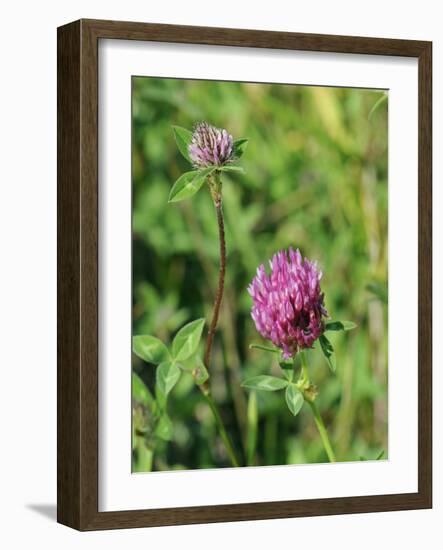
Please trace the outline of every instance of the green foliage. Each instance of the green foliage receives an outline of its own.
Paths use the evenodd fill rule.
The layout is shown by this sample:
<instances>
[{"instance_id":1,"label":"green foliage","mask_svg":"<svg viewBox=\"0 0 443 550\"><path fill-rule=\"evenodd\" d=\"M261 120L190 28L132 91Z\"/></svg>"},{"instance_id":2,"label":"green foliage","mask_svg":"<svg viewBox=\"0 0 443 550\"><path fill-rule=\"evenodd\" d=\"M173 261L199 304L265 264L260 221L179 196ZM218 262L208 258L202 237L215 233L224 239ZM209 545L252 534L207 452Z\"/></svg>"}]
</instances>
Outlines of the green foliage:
<instances>
[{"instance_id":1,"label":"green foliage","mask_svg":"<svg viewBox=\"0 0 443 550\"><path fill-rule=\"evenodd\" d=\"M168 205L168 198L175 181L192 168L171 127L191 128L202 120L227 129L237 141L248 135L247 151L241 158L244 175L233 171L221 173L228 259L225 293L218 332L215 336L210 380L214 397L237 450L256 465L320 462L325 456L308 407L303 407L296 417L290 414L282 392L256 391L257 420L255 445L250 444L246 419L251 392L239 383L258 375L294 376L292 367L280 371L280 353L266 353L248 346L251 341L270 348L270 343L260 340L250 316L251 299L246 290L259 264L267 262L274 252L292 245L317 262L323 272L322 289L325 293L325 306L333 319L353 319L359 328L345 333L328 329L326 334L340 362L334 377L327 371L320 343L309 354L310 377L320 389L316 402L331 434L339 460L374 459L387 445L387 197L387 104L385 91L147 78L133 78L133 335L152 334L169 344L179 329L191 320L210 317L218 271L218 237L212 201L205 184L191 199ZM203 403L193 375L202 343L188 361L177 361L183 373L167 398L167 414L174 428L168 442L151 432L141 440L152 442L154 470L229 466L210 412ZM134 353L132 369L155 397L155 369ZM148 459L134 447L134 469L141 472ZM143 407L145 428L151 426L153 412ZM185 147L190 132L181 133Z\"/></svg>"},{"instance_id":2,"label":"green foliage","mask_svg":"<svg viewBox=\"0 0 443 550\"><path fill-rule=\"evenodd\" d=\"M331 371L335 373L337 365L336 362L336 357L334 349L331 343L326 336L322 335L319 338L320 345L324 355L331 370Z\"/></svg>"},{"instance_id":3,"label":"green foliage","mask_svg":"<svg viewBox=\"0 0 443 550\"><path fill-rule=\"evenodd\" d=\"M151 335L140 335L133 337L133 353L147 363L157 364L155 379L155 399L141 377L134 372L132 374L132 395L134 404L133 413L133 435L134 467L135 471L146 471L152 468L153 455L158 447L158 440L170 441L174 434L174 427L167 411L167 402L168 396L181 377L181 369L190 373L197 385L203 384L208 378L208 373L201 359L196 354L204 324L204 319L197 319L181 328L173 339L171 353L161 340ZM183 361L182 365L176 361Z\"/></svg>"},{"instance_id":4,"label":"green foliage","mask_svg":"<svg viewBox=\"0 0 443 550\"><path fill-rule=\"evenodd\" d=\"M269 352L271 353L275 353L279 354L282 352L277 348L265 345L252 343L249 346L250 349L256 349Z\"/></svg>"},{"instance_id":5,"label":"green foliage","mask_svg":"<svg viewBox=\"0 0 443 550\"><path fill-rule=\"evenodd\" d=\"M272 376L264 375L258 375L260 376L253 377L246 380L242 383L243 387L254 390L269 391L275 391L280 390L286 387L288 383L286 380Z\"/></svg>"},{"instance_id":6,"label":"green foliage","mask_svg":"<svg viewBox=\"0 0 443 550\"><path fill-rule=\"evenodd\" d=\"M221 167L220 171L221 170L223 172L233 172L244 173L245 171L243 167L234 165L228 165Z\"/></svg>"},{"instance_id":7,"label":"green foliage","mask_svg":"<svg viewBox=\"0 0 443 550\"><path fill-rule=\"evenodd\" d=\"M245 138L240 138L235 140L234 141L233 145L234 151L234 158L236 159L240 159L243 155L247 147L249 139Z\"/></svg>"},{"instance_id":8,"label":"green foliage","mask_svg":"<svg viewBox=\"0 0 443 550\"><path fill-rule=\"evenodd\" d=\"M295 417L300 411L304 403L304 399L302 394L298 388L294 384L290 384L286 387L285 396L286 402L289 409Z\"/></svg>"},{"instance_id":9,"label":"green foliage","mask_svg":"<svg viewBox=\"0 0 443 550\"><path fill-rule=\"evenodd\" d=\"M179 368L174 362L170 361L166 361L157 366L156 376L156 380L157 386L160 392L166 397L170 392L178 381L181 373Z\"/></svg>"},{"instance_id":10,"label":"green foliage","mask_svg":"<svg viewBox=\"0 0 443 550\"><path fill-rule=\"evenodd\" d=\"M167 414L163 414L160 418L155 430L156 436L163 440L168 441L172 439L173 433L173 426L171 421Z\"/></svg>"},{"instance_id":11,"label":"green foliage","mask_svg":"<svg viewBox=\"0 0 443 550\"><path fill-rule=\"evenodd\" d=\"M152 408L154 402L154 398L149 390L138 375L134 371L132 374L132 395L134 400L139 403L148 408Z\"/></svg>"},{"instance_id":12,"label":"green foliage","mask_svg":"<svg viewBox=\"0 0 443 550\"><path fill-rule=\"evenodd\" d=\"M354 323L350 321L330 321L325 323L325 330L328 331L347 331L355 329L357 327L356 323Z\"/></svg>"},{"instance_id":13,"label":"green foliage","mask_svg":"<svg viewBox=\"0 0 443 550\"><path fill-rule=\"evenodd\" d=\"M158 364L170 358L170 355L168 350L161 340L155 337L148 335L139 335L133 337L133 350L136 355L148 363Z\"/></svg>"},{"instance_id":14,"label":"green foliage","mask_svg":"<svg viewBox=\"0 0 443 550\"><path fill-rule=\"evenodd\" d=\"M192 132L184 128L177 126L173 126L174 135L177 146L179 150L185 159L191 162L189 155L188 148L191 142L192 138Z\"/></svg>"},{"instance_id":15,"label":"green foliage","mask_svg":"<svg viewBox=\"0 0 443 550\"><path fill-rule=\"evenodd\" d=\"M176 335L172 343L172 354L175 360L182 361L189 359L197 350L200 340L205 322L205 319L198 319L184 326Z\"/></svg>"},{"instance_id":16,"label":"green foliage","mask_svg":"<svg viewBox=\"0 0 443 550\"><path fill-rule=\"evenodd\" d=\"M198 170L187 172L181 175L172 187L169 197L168 202L177 202L192 197L195 193L199 191L206 179L214 170L214 168L209 168L202 170Z\"/></svg>"}]
</instances>

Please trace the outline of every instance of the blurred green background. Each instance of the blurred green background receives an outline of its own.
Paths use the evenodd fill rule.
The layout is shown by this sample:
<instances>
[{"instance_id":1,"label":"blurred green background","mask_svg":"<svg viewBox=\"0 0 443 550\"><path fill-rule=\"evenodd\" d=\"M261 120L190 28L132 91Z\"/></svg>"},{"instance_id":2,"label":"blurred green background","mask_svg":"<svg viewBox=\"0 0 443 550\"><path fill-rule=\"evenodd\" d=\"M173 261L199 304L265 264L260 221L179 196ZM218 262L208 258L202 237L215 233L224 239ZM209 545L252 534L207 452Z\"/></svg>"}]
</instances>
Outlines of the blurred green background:
<instances>
[{"instance_id":1,"label":"blurred green background","mask_svg":"<svg viewBox=\"0 0 443 550\"><path fill-rule=\"evenodd\" d=\"M200 120L228 129L234 138L247 137L250 141L241 163L247 173L223 177L228 262L226 288L218 333L215 340L211 373L211 389L239 454L250 465L262 465L325 462L326 457L308 406L295 419L287 409L283 392L261 392L255 395L240 387L241 380L257 374L279 374L279 367L271 354L249 349L249 343L261 341L250 316L251 300L246 290L259 264L267 261L273 253L288 246L299 247L304 255L317 260L324 274L322 284L326 306L333 320L353 320L359 327L350 333L329 333L337 354L337 373L332 376L319 349L310 352L311 379L320 388L317 402L340 461L375 459L383 450L387 458L387 202L387 95L384 91L356 89L164 79L135 77L133 81L133 334L152 334L169 343L182 324L200 317L210 318L218 272L218 235L213 204L205 187L190 200L168 205L169 190L178 177L191 168L176 148L171 125L190 128ZM191 376L182 376L167 402L173 429L169 441L156 441L152 466L154 470L185 469L230 466L209 410ZM156 368L133 356L133 368L152 392ZM145 440L136 437L133 453L133 471L147 470ZM148 414L139 391L133 400L135 418Z\"/></svg>"}]
</instances>

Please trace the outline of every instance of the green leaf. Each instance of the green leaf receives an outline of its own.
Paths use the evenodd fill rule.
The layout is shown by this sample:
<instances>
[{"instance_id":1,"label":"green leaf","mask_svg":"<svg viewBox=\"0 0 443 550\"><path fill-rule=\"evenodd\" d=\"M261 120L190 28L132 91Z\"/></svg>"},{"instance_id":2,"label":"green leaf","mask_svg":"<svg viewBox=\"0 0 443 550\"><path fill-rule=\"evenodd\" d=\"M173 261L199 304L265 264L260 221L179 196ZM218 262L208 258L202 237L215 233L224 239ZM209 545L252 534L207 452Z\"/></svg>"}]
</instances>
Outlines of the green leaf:
<instances>
[{"instance_id":1,"label":"green leaf","mask_svg":"<svg viewBox=\"0 0 443 550\"><path fill-rule=\"evenodd\" d=\"M164 361L170 359L169 351L162 341L155 337L150 335L138 335L133 337L133 352L144 361L155 364L159 364Z\"/></svg>"},{"instance_id":2,"label":"green leaf","mask_svg":"<svg viewBox=\"0 0 443 550\"><path fill-rule=\"evenodd\" d=\"M239 138L233 142L233 147L234 157L238 159L243 155L247 147L248 142L248 138Z\"/></svg>"},{"instance_id":3,"label":"green leaf","mask_svg":"<svg viewBox=\"0 0 443 550\"><path fill-rule=\"evenodd\" d=\"M184 361L191 357L197 350L202 333L203 327L205 323L205 319L201 318L187 324L179 330L174 339L172 345L172 353L174 358L178 361Z\"/></svg>"},{"instance_id":4,"label":"green leaf","mask_svg":"<svg viewBox=\"0 0 443 550\"><path fill-rule=\"evenodd\" d=\"M192 162L189 156L188 147L191 142L192 138L192 132L186 129L179 126L172 126L176 143L179 150L183 156L188 162Z\"/></svg>"},{"instance_id":5,"label":"green leaf","mask_svg":"<svg viewBox=\"0 0 443 550\"><path fill-rule=\"evenodd\" d=\"M172 203L181 201L189 198L199 191L208 175L216 169L212 167L210 167L205 169L192 171L182 174L174 184L169 194L168 202Z\"/></svg>"},{"instance_id":6,"label":"green leaf","mask_svg":"<svg viewBox=\"0 0 443 550\"><path fill-rule=\"evenodd\" d=\"M347 331L355 329L357 326L357 324L350 321L328 321L325 325L325 330L328 331Z\"/></svg>"},{"instance_id":7,"label":"green leaf","mask_svg":"<svg viewBox=\"0 0 443 550\"><path fill-rule=\"evenodd\" d=\"M275 391L280 390L284 388L288 385L287 381L281 378L265 375L259 375L246 380L241 385L246 388L254 390L267 391Z\"/></svg>"},{"instance_id":8,"label":"green leaf","mask_svg":"<svg viewBox=\"0 0 443 550\"><path fill-rule=\"evenodd\" d=\"M173 431L173 426L172 422L169 417L164 413L160 418L155 429L155 435L163 440L168 441L172 439Z\"/></svg>"},{"instance_id":9,"label":"green leaf","mask_svg":"<svg viewBox=\"0 0 443 550\"><path fill-rule=\"evenodd\" d=\"M322 334L319 339L321 348L331 370L334 374L336 370L336 358L335 354L334 349L330 341Z\"/></svg>"},{"instance_id":10,"label":"green leaf","mask_svg":"<svg viewBox=\"0 0 443 550\"><path fill-rule=\"evenodd\" d=\"M384 455L384 450L383 450L377 455L376 459L377 461L382 459Z\"/></svg>"},{"instance_id":11,"label":"green leaf","mask_svg":"<svg viewBox=\"0 0 443 550\"><path fill-rule=\"evenodd\" d=\"M180 377L181 372L178 366L174 362L170 361L166 361L157 366L156 377L156 382L158 387L162 394L166 397L170 392L178 381Z\"/></svg>"},{"instance_id":12,"label":"green leaf","mask_svg":"<svg viewBox=\"0 0 443 550\"><path fill-rule=\"evenodd\" d=\"M295 416L299 413L303 405L304 401L303 396L296 386L291 384L286 387L285 396L287 405L292 414Z\"/></svg>"},{"instance_id":13,"label":"green leaf","mask_svg":"<svg viewBox=\"0 0 443 550\"><path fill-rule=\"evenodd\" d=\"M151 393L140 377L134 372L132 374L132 398L137 402L149 408L153 405L154 399Z\"/></svg>"},{"instance_id":14,"label":"green leaf","mask_svg":"<svg viewBox=\"0 0 443 550\"><path fill-rule=\"evenodd\" d=\"M280 350L277 348L272 347L253 343L249 345L250 350L251 349L258 349L264 351L275 353L280 353Z\"/></svg>"},{"instance_id":15,"label":"green leaf","mask_svg":"<svg viewBox=\"0 0 443 550\"><path fill-rule=\"evenodd\" d=\"M245 172L243 168L241 166L231 165L226 165L220 168L220 170L224 172L236 172L243 173Z\"/></svg>"}]
</instances>

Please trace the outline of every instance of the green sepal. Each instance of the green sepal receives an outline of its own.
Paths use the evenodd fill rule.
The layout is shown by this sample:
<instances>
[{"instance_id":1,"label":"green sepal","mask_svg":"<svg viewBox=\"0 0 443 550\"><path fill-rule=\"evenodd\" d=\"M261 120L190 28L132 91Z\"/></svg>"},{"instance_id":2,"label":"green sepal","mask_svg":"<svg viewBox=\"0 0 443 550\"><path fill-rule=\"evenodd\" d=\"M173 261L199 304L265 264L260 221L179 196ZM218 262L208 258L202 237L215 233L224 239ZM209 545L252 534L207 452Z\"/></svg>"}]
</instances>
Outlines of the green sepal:
<instances>
[{"instance_id":1,"label":"green sepal","mask_svg":"<svg viewBox=\"0 0 443 550\"><path fill-rule=\"evenodd\" d=\"M240 138L233 141L233 148L234 158L238 159L241 158L245 151L247 147L248 143L248 138Z\"/></svg>"}]
</instances>

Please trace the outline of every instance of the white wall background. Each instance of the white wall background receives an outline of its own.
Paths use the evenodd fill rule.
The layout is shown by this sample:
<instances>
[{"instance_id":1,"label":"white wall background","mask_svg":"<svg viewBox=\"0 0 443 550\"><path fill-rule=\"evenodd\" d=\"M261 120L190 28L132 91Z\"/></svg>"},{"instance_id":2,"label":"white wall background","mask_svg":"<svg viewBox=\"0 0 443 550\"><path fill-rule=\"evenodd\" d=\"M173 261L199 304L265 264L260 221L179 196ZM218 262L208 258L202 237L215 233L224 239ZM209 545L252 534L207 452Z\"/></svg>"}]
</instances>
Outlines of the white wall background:
<instances>
[{"instance_id":1,"label":"white wall background","mask_svg":"<svg viewBox=\"0 0 443 550\"><path fill-rule=\"evenodd\" d=\"M443 457L443 405L439 397L443 379L439 358L442 353L442 229L443 122L442 111L443 85L443 39L441 31L442 14L438 2L430 0L394 2L375 0L361 3L349 0L314 0L309 3L280 0L265 3L243 0L204 1L200 0L163 0L157 3L128 0L79 0L69 3L18 1L2 6L0 113L0 253L0 373L0 542L6 548L38 547L71 549L81 545L85 550L103 543L108 549L141 546L190 549L238 547L244 544L263 549L278 545L334 549L415 548L441 539L440 525L443 519L443 490L441 466ZM55 523L56 409L56 26L81 17L292 31L434 40L434 46L434 348L434 510L180 527L80 534Z\"/></svg>"}]
</instances>

